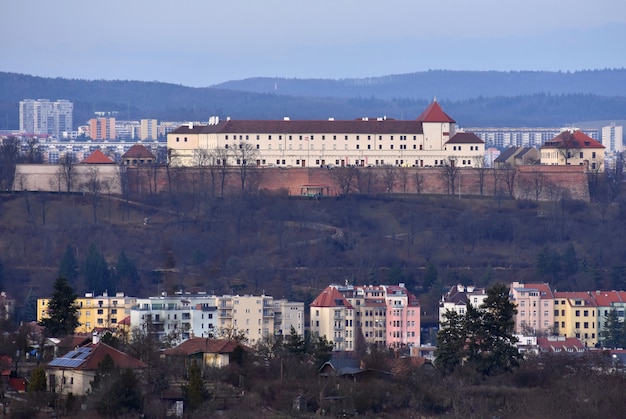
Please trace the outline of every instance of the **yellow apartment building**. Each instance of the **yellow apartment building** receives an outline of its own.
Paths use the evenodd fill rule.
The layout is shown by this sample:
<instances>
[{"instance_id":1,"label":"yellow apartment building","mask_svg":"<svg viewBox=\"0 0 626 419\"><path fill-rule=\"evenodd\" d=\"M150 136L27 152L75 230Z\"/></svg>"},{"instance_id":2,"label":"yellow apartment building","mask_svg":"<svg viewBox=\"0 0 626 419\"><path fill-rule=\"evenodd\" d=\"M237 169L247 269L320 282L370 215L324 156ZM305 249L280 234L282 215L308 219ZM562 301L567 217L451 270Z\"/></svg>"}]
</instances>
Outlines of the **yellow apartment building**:
<instances>
[{"instance_id":1,"label":"yellow apartment building","mask_svg":"<svg viewBox=\"0 0 626 419\"><path fill-rule=\"evenodd\" d=\"M99 296L95 296L91 293L86 293L84 297L80 297L76 299L76 305L78 309L79 321L79 325L73 333L91 333L94 328L118 328L118 324L122 323L124 319L130 315L130 309L136 302L136 298L126 296L121 292L114 295L110 296L106 292ZM48 316L47 312L50 299L48 298L37 299L37 321L40 322L44 318Z\"/></svg>"},{"instance_id":2,"label":"yellow apartment building","mask_svg":"<svg viewBox=\"0 0 626 419\"><path fill-rule=\"evenodd\" d=\"M597 318L597 304L591 292L554 292L554 325L560 336L579 338L587 347L594 347L598 341Z\"/></svg>"}]
</instances>

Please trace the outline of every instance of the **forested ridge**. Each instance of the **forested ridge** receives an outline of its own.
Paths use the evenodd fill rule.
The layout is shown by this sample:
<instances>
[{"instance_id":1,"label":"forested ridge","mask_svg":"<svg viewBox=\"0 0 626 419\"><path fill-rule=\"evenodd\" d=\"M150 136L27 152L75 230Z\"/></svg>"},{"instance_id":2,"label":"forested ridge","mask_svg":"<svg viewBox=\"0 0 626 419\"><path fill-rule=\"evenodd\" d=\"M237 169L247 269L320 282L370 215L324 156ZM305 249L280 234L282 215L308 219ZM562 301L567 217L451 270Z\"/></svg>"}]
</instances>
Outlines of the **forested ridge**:
<instances>
[{"instance_id":1,"label":"forested ridge","mask_svg":"<svg viewBox=\"0 0 626 419\"><path fill-rule=\"evenodd\" d=\"M193 88L168 83L118 80L84 80L37 77L0 71L0 129L17 129L19 124L19 101L28 98L66 99L74 102L74 126L84 124L96 111L117 112L118 119L154 118L170 121L207 121L210 116L229 117L236 119L281 119L286 116L295 119L349 119L380 116L399 119L415 119L435 96L446 112L464 126L559 126L587 121L626 119L626 69L567 73L535 72L464 72L441 71L389 76L382 78L336 80L294 79L251 79L203 88Z\"/></svg>"}]
</instances>

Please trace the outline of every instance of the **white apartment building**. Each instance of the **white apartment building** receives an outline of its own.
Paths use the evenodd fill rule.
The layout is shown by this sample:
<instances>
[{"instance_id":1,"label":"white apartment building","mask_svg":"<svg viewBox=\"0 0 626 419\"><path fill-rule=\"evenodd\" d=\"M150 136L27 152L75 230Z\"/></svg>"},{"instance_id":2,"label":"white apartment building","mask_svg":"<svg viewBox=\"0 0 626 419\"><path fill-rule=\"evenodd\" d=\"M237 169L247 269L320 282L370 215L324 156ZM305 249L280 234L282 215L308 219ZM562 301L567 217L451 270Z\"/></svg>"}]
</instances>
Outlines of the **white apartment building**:
<instances>
[{"instance_id":1,"label":"white apartment building","mask_svg":"<svg viewBox=\"0 0 626 419\"><path fill-rule=\"evenodd\" d=\"M272 296L234 295L215 296L202 293L195 294L187 293L177 293L173 295L163 294L159 296L137 299L137 303L131 310L130 318L131 328L136 327L148 328L161 340L168 340L174 343L179 343L192 337L220 337L232 332L244 332L250 344L265 337L283 332L282 324L287 324L303 334L304 326L304 303L290 302L283 300L274 301ZM278 322L274 320L278 313Z\"/></svg>"},{"instance_id":2,"label":"white apartment building","mask_svg":"<svg viewBox=\"0 0 626 419\"><path fill-rule=\"evenodd\" d=\"M27 133L50 135L58 139L63 137L63 132L71 132L73 129L73 103L66 100L59 100L52 102L47 99L26 99L19 102L20 131Z\"/></svg>"},{"instance_id":3,"label":"white apartment building","mask_svg":"<svg viewBox=\"0 0 626 419\"><path fill-rule=\"evenodd\" d=\"M606 146L606 151L622 153L624 151L623 142L623 126L613 123L610 125L602 127L601 132L602 145Z\"/></svg>"},{"instance_id":4,"label":"white apartment building","mask_svg":"<svg viewBox=\"0 0 626 419\"><path fill-rule=\"evenodd\" d=\"M414 295L407 290L404 284L393 285L361 286L347 285L331 285L324 289L310 306L310 332L324 336L332 343L335 351L352 351L358 349L361 336L363 343L381 348L391 347L396 349L420 345L420 306Z\"/></svg>"},{"instance_id":5,"label":"white apartment building","mask_svg":"<svg viewBox=\"0 0 626 419\"><path fill-rule=\"evenodd\" d=\"M167 145L170 164L174 166L225 165L245 165L288 167L351 166L383 166L387 165L424 167L450 164L462 167L473 167L484 158L484 142L474 134L466 132L456 132L455 121L443 111L436 101L431 103L416 120L397 120L384 117L349 120L291 120L287 118L272 121L262 120L221 120L217 117L211 117L207 125L190 123L179 127L167 134Z\"/></svg>"}]
</instances>

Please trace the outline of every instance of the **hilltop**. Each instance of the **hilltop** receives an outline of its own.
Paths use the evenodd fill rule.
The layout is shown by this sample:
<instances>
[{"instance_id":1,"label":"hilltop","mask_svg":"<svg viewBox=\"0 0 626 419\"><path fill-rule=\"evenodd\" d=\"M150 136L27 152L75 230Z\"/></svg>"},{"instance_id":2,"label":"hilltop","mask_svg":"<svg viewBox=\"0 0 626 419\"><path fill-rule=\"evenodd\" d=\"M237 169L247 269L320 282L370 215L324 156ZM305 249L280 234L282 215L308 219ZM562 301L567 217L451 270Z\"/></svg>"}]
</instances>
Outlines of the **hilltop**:
<instances>
[{"instance_id":1,"label":"hilltop","mask_svg":"<svg viewBox=\"0 0 626 419\"><path fill-rule=\"evenodd\" d=\"M165 83L115 80L83 80L37 77L0 71L0 129L17 129L19 124L18 105L21 99L31 98L67 99L74 102L74 125L84 124L97 111L116 111L119 119L155 118L172 121L206 121L213 115L238 119L281 119L286 116L295 119L352 119L367 116L385 116L398 119L414 119L435 96L462 126L560 126L594 120L626 120L626 69L567 73L541 72L472 72L438 71L362 79L335 80L260 78L229 82L206 88L194 88Z\"/></svg>"}]
</instances>

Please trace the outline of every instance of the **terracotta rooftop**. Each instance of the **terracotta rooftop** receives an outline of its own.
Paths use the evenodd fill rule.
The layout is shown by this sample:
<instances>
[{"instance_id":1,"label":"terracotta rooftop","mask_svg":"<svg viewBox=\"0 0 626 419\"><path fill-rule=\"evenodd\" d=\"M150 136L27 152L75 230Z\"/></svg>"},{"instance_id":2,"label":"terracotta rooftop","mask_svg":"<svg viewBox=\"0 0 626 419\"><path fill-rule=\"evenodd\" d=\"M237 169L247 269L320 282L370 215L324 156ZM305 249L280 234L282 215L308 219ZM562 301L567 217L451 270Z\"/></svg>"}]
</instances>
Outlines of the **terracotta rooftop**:
<instances>
[{"instance_id":1,"label":"terracotta rooftop","mask_svg":"<svg viewBox=\"0 0 626 419\"><path fill-rule=\"evenodd\" d=\"M115 162L105 155L101 150L97 149L89 156L82 161L83 164L114 164Z\"/></svg>"},{"instance_id":2,"label":"terracotta rooftop","mask_svg":"<svg viewBox=\"0 0 626 419\"><path fill-rule=\"evenodd\" d=\"M192 338L185 341L173 348L169 348L165 350L165 355L182 355L187 356L198 353L232 353L238 346L242 346L238 342L224 339L210 339L198 337L196 338Z\"/></svg>"},{"instance_id":3,"label":"terracotta rooftop","mask_svg":"<svg viewBox=\"0 0 626 419\"><path fill-rule=\"evenodd\" d=\"M422 122L442 122L455 123L456 121L446 114L435 99L417 119L417 121Z\"/></svg>"},{"instance_id":4,"label":"terracotta rooftop","mask_svg":"<svg viewBox=\"0 0 626 419\"><path fill-rule=\"evenodd\" d=\"M573 131L566 130L562 132L554 138L552 140L546 141L542 148L598 148L604 149L605 148L602 144L588 136L579 130Z\"/></svg>"},{"instance_id":5,"label":"terracotta rooftop","mask_svg":"<svg viewBox=\"0 0 626 419\"><path fill-rule=\"evenodd\" d=\"M344 306L349 309L353 309L353 307L335 287L328 286L321 292L315 300L311 303L311 307L337 307Z\"/></svg>"},{"instance_id":6,"label":"terracotta rooftop","mask_svg":"<svg viewBox=\"0 0 626 419\"><path fill-rule=\"evenodd\" d=\"M110 355L117 368L134 369L140 369L148 367L144 362L101 342L95 343L91 343L78 348L60 357L53 359L47 366L47 368L53 368L79 370L96 370L100 362L104 359L106 355Z\"/></svg>"},{"instance_id":7,"label":"terracotta rooftop","mask_svg":"<svg viewBox=\"0 0 626 419\"><path fill-rule=\"evenodd\" d=\"M542 352L580 352L585 350L587 348L585 346L579 339L571 337L565 337L560 336L556 337L537 337L537 344Z\"/></svg>"}]
</instances>

